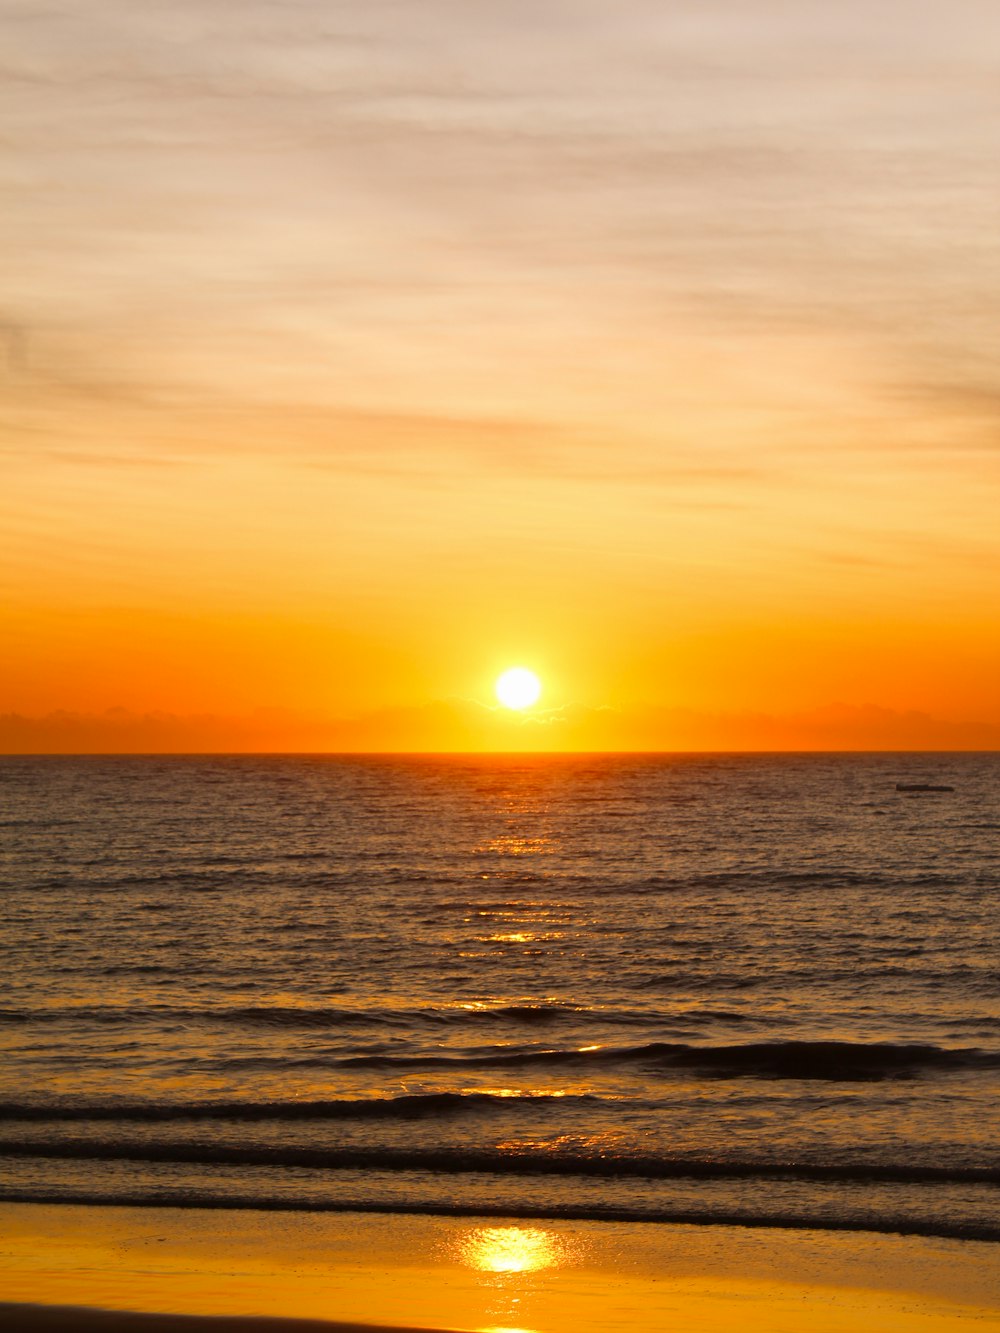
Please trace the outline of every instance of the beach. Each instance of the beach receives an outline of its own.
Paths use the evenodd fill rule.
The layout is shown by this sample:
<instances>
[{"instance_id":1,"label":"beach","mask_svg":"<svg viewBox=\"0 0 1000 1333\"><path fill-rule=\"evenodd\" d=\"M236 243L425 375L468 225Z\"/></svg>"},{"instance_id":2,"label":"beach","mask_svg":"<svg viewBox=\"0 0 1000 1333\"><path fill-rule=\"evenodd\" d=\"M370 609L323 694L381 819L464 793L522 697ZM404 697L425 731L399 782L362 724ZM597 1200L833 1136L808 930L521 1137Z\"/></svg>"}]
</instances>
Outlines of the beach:
<instances>
[{"instance_id":1,"label":"beach","mask_svg":"<svg viewBox=\"0 0 1000 1333\"><path fill-rule=\"evenodd\" d=\"M1000 1272L995 1245L930 1238L639 1224L506 1222L495 1219L261 1213L225 1210L104 1208L8 1204L0 1207L0 1287L8 1304L4 1327L122 1333L266 1329L311 1330L321 1326L480 1330L502 1333L595 1333L599 1330L692 1329L830 1333L867 1329L921 1331L1000 1328ZM92 1311L118 1312L114 1319Z\"/></svg>"}]
</instances>

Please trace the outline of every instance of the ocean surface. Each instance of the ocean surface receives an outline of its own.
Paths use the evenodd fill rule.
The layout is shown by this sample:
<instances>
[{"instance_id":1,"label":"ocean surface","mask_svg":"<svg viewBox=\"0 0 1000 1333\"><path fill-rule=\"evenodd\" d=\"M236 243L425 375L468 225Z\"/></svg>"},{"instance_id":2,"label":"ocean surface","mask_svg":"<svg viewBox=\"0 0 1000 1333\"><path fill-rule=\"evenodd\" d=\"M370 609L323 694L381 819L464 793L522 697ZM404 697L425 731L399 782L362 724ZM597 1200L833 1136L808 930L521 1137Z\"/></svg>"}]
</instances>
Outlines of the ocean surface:
<instances>
[{"instance_id":1,"label":"ocean surface","mask_svg":"<svg viewBox=\"0 0 1000 1333\"><path fill-rule=\"evenodd\" d=\"M0 1199L668 1220L854 1228L1000 1240L1000 755L9 758L0 760ZM953 791L897 791L920 782Z\"/></svg>"}]
</instances>

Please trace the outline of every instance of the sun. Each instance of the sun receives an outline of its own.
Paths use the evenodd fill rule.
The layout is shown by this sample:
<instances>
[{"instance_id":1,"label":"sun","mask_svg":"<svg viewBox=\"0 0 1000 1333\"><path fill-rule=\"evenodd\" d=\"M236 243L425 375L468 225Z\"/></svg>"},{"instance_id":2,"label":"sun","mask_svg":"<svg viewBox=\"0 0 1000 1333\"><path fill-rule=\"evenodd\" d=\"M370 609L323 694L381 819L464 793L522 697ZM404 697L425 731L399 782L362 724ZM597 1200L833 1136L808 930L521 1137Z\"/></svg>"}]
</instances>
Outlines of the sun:
<instances>
[{"instance_id":1,"label":"sun","mask_svg":"<svg viewBox=\"0 0 1000 1333\"><path fill-rule=\"evenodd\" d=\"M540 696L542 688L540 680L533 672L523 667L512 667L501 674L495 685L496 696L502 705L514 710L522 710L534 704Z\"/></svg>"}]
</instances>

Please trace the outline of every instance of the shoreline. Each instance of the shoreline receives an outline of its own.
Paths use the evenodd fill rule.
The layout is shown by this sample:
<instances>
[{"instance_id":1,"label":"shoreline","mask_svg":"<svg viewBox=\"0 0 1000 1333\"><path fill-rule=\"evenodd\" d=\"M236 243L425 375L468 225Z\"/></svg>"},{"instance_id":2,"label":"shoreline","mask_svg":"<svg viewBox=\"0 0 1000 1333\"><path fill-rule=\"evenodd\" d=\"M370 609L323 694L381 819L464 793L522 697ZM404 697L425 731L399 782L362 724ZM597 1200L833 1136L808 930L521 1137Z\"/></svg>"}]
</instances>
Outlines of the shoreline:
<instances>
[{"instance_id":1,"label":"shoreline","mask_svg":"<svg viewBox=\"0 0 1000 1333\"><path fill-rule=\"evenodd\" d=\"M43 1207L138 1209L307 1215L470 1219L481 1218L495 1221L568 1223L621 1224L649 1227L731 1228L735 1230L824 1233L946 1240L985 1245L1000 1244L1000 1223L991 1227L976 1223L953 1223L899 1218L869 1219L812 1217L780 1213L742 1216L680 1209L665 1213L613 1207L591 1208L563 1205L556 1207L485 1208L480 1204L409 1204L396 1200L384 1203L328 1202L295 1203L249 1196L215 1197L208 1195L166 1200L160 1195L138 1191L110 1198L84 1192L72 1197L64 1191L51 1193L0 1191L0 1210L8 1205L35 1205Z\"/></svg>"},{"instance_id":2,"label":"shoreline","mask_svg":"<svg viewBox=\"0 0 1000 1333\"><path fill-rule=\"evenodd\" d=\"M740 1326L751 1333L860 1333L876 1327L911 1333L958 1333L975 1320L978 1333L1000 1333L1000 1275L993 1251L968 1241L852 1233L564 1220L524 1225L525 1219L353 1213L289 1213L36 1204L0 1204L0 1284L11 1329L101 1333L355 1333L359 1330L492 1330L515 1333L637 1333L641 1330L696 1327L714 1333Z\"/></svg>"}]
</instances>

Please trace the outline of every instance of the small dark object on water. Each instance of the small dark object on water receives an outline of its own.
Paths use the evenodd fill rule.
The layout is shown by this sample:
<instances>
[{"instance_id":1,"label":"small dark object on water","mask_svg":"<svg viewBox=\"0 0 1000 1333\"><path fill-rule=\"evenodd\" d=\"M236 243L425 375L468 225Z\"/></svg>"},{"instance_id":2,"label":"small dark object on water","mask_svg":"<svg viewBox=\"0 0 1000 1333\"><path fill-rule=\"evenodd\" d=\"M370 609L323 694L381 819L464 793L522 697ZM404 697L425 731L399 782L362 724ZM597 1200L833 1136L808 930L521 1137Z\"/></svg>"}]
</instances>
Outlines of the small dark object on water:
<instances>
[{"instance_id":1,"label":"small dark object on water","mask_svg":"<svg viewBox=\"0 0 1000 1333\"><path fill-rule=\"evenodd\" d=\"M924 783L896 783L896 790L900 792L952 792L956 789L952 786L928 784Z\"/></svg>"}]
</instances>

